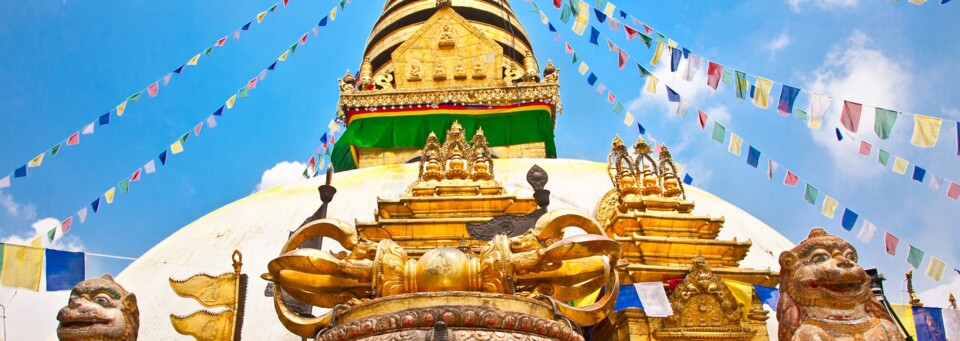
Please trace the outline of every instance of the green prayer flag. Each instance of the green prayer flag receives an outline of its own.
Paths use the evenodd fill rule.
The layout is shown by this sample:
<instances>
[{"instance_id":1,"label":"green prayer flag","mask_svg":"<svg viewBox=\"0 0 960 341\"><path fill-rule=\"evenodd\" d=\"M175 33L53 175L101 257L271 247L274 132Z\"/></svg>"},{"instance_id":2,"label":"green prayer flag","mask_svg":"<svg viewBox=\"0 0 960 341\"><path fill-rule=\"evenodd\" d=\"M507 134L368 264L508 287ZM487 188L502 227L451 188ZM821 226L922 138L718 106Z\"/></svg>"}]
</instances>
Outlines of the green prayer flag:
<instances>
[{"instance_id":1,"label":"green prayer flag","mask_svg":"<svg viewBox=\"0 0 960 341\"><path fill-rule=\"evenodd\" d=\"M47 232L48 240L52 243L55 237L57 227L53 227L52 229Z\"/></svg>"},{"instance_id":2,"label":"green prayer flag","mask_svg":"<svg viewBox=\"0 0 960 341\"><path fill-rule=\"evenodd\" d=\"M810 204L815 205L817 201L818 195L818 189L807 183L804 192L804 200Z\"/></svg>"},{"instance_id":3,"label":"green prayer flag","mask_svg":"<svg viewBox=\"0 0 960 341\"><path fill-rule=\"evenodd\" d=\"M308 168L305 168L302 174L303 177L305 178L309 178L308 172Z\"/></svg>"},{"instance_id":4,"label":"green prayer flag","mask_svg":"<svg viewBox=\"0 0 960 341\"><path fill-rule=\"evenodd\" d=\"M534 12L538 12L540 11L536 3L532 2L531 1L532 6L531 7L531 11Z\"/></svg>"},{"instance_id":5,"label":"green prayer flag","mask_svg":"<svg viewBox=\"0 0 960 341\"><path fill-rule=\"evenodd\" d=\"M290 55L292 55L296 52L295 51L299 45L299 41L298 43L294 43L289 49L290 53Z\"/></svg>"},{"instance_id":6,"label":"green prayer flag","mask_svg":"<svg viewBox=\"0 0 960 341\"><path fill-rule=\"evenodd\" d=\"M599 9L604 7L605 5L605 1L603 0L597 0L596 8L598 8Z\"/></svg>"},{"instance_id":7,"label":"green prayer flag","mask_svg":"<svg viewBox=\"0 0 960 341\"><path fill-rule=\"evenodd\" d=\"M892 110L884 109L878 107L876 108L875 131L877 135L880 139L888 139L893 126L897 118L898 112Z\"/></svg>"},{"instance_id":8,"label":"green prayer flag","mask_svg":"<svg viewBox=\"0 0 960 341\"><path fill-rule=\"evenodd\" d=\"M129 190L129 178L126 178L118 184L121 194L126 194Z\"/></svg>"},{"instance_id":9,"label":"green prayer flag","mask_svg":"<svg viewBox=\"0 0 960 341\"><path fill-rule=\"evenodd\" d=\"M238 98L244 98L248 97L248 90L245 86L238 91Z\"/></svg>"},{"instance_id":10,"label":"green prayer flag","mask_svg":"<svg viewBox=\"0 0 960 341\"><path fill-rule=\"evenodd\" d=\"M915 269L919 268L923 258L925 252L917 248L910 244L910 249L909 253L907 257L907 262Z\"/></svg>"},{"instance_id":11,"label":"green prayer flag","mask_svg":"<svg viewBox=\"0 0 960 341\"><path fill-rule=\"evenodd\" d=\"M58 143L58 144L51 148L50 153L51 156L56 156L61 147L61 143Z\"/></svg>"},{"instance_id":12,"label":"green prayer flag","mask_svg":"<svg viewBox=\"0 0 960 341\"><path fill-rule=\"evenodd\" d=\"M646 77L651 75L653 74L646 69L638 62L636 63L641 77Z\"/></svg>"},{"instance_id":13,"label":"green prayer flag","mask_svg":"<svg viewBox=\"0 0 960 341\"><path fill-rule=\"evenodd\" d=\"M748 95L749 87L748 82L746 78L746 73L735 69L736 79L736 94L737 98L742 99L746 99Z\"/></svg>"},{"instance_id":14,"label":"green prayer flag","mask_svg":"<svg viewBox=\"0 0 960 341\"><path fill-rule=\"evenodd\" d=\"M572 62L570 63L575 63L579 61L579 57L577 53L574 53L573 55Z\"/></svg>"},{"instance_id":15,"label":"green prayer flag","mask_svg":"<svg viewBox=\"0 0 960 341\"><path fill-rule=\"evenodd\" d=\"M725 127L719 123L715 121L712 133L712 139L720 143L723 143L726 134L725 131Z\"/></svg>"},{"instance_id":16,"label":"green prayer flag","mask_svg":"<svg viewBox=\"0 0 960 341\"><path fill-rule=\"evenodd\" d=\"M560 18L563 23L568 23L569 20L571 16L572 11L570 6L565 4L563 7Z\"/></svg>"},{"instance_id":17,"label":"green prayer flag","mask_svg":"<svg viewBox=\"0 0 960 341\"><path fill-rule=\"evenodd\" d=\"M623 112L624 108L623 104L622 103L618 101L612 109L615 113L620 114Z\"/></svg>"},{"instance_id":18,"label":"green prayer flag","mask_svg":"<svg viewBox=\"0 0 960 341\"><path fill-rule=\"evenodd\" d=\"M666 39L664 35L659 32L656 32L656 41L666 43Z\"/></svg>"},{"instance_id":19,"label":"green prayer flag","mask_svg":"<svg viewBox=\"0 0 960 341\"><path fill-rule=\"evenodd\" d=\"M569 0L569 7L570 7L572 12L574 15L579 14L579 0Z\"/></svg>"},{"instance_id":20,"label":"green prayer flag","mask_svg":"<svg viewBox=\"0 0 960 341\"><path fill-rule=\"evenodd\" d=\"M809 116L807 112L803 109L797 108L796 111L796 118L799 119L804 120L808 120L809 118Z\"/></svg>"},{"instance_id":21,"label":"green prayer flag","mask_svg":"<svg viewBox=\"0 0 960 341\"><path fill-rule=\"evenodd\" d=\"M888 164L890 153L882 149L880 149L878 155L878 163L882 164L885 166L889 165Z\"/></svg>"},{"instance_id":22,"label":"green prayer flag","mask_svg":"<svg viewBox=\"0 0 960 341\"><path fill-rule=\"evenodd\" d=\"M340 2L340 6L341 10L344 9L346 2L346 0L341 0Z\"/></svg>"},{"instance_id":23,"label":"green prayer flag","mask_svg":"<svg viewBox=\"0 0 960 341\"><path fill-rule=\"evenodd\" d=\"M212 53L214 46L209 46L204 52L204 54L208 56L212 55Z\"/></svg>"},{"instance_id":24,"label":"green prayer flag","mask_svg":"<svg viewBox=\"0 0 960 341\"><path fill-rule=\"evenodd\" d=\"M271 13L275 11L275 9L279 6L276 4L274 5L268 9L269 10L267 11Z\"/></svg>"},{"instance_id":25,"label":"green prayer flag","mask_svg":"<svg viewBox=\"0 0 960 341\"><path fill-rule=\"evenodd\" d=\"M325 150L324 155L328 156L329 158L331 155L331 149L333 148L330 148Z\"/></svg>"},{"instance_id":26,"label":"green prayer flag","mask_svg":"<svg viewBox=\"0 0 960 341\"><path fill-rule=\"evenodd\" d=\"M638 31L639 35L639 36L648 49L651 47L652 42L653 38L643 33L639 33Z\"/></svg>"},{"instance_id":27,"label":"green prayer flag","mask_svg":"<svg viewBox=\"0 0 960 341\"><path fill-rule=\"evenodd\" d=\"M142 92L143 91L139 92L138 92L128 97L127 101L130 102L136 102L140 99Z\"/></svg>"},{"instance_id":28,"label":"green prayer flag","mask_svg":"<svg viewBox=\"0 0 960 341\"><path fill-rule=\"evenodd\" d=\"M190 134L188 131L187 133L183 134L179 139L180 143L183 144L186 142Z\"/></svg>"},{"instance_id":29,"label":"green prayer flag","mask_svg":"<svg viewBox=\"0 0 960 341\"><path fill-rule=\"evenodd\" d=\"M730 86L732 81L732 73L728 70L723 70L722 81L726 86Z\"/></svg>"}]
</instances>

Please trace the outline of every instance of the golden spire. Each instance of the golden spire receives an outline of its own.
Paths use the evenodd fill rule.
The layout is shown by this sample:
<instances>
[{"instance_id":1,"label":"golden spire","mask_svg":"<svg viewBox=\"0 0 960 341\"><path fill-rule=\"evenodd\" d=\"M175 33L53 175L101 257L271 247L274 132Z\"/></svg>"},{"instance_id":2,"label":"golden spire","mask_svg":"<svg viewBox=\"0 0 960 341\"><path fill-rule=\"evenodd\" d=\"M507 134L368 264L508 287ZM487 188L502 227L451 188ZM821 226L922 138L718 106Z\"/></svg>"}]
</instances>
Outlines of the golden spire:
<instances>
[{"instance_id":1,"label":"golden spire","mask_svg":"<svg viewBox=\"0 0 960 341\"><path fill-rule=\"evenodd\" d=\"M907 289L909 296L909 301L910 305L915 306L922 307L923 305L919 298L917 296L914 290L912 280L913 274L912 269L907 271L905 275L907 282Z\"/></svg>"},{"instance_id":2,"label":"golden spire","mask_svg":"<svg viewBox=\"0 0 960 341\"><path fill-rule=\"evenodd\" d=\"M957 303L955 298L951 291L951 293L949 295L950 308L953 309L958 309Z\"/></svg>"}]
</instances>

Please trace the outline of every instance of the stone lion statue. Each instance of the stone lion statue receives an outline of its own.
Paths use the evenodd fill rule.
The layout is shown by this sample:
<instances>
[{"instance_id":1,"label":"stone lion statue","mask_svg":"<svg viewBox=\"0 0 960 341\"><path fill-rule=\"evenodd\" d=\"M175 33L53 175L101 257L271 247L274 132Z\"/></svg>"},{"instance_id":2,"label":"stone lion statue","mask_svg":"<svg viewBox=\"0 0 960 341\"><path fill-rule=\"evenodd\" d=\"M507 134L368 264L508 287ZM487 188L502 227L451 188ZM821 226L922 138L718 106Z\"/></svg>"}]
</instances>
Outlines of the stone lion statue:
<instances>
[{"instance_id":1,"label":"stone lion statue","mask_svg":"<svg viewBox=\"0 0 960 341\"><path fill-rule=\"evenodd\" d=\"M780 340L903 340L903 336L886 311L872 293L870 287L870 278L857 262L858 256L853 246L843 239L829 234L820 227L811 229L808 237L791 250L782 252L778 260L781 266L780 295L777 312Z\"/></svg>"},{"instance_id":2,"label":"stone lion statue","mask_svg":"<svg viewBox=\"0 0 960 341\"><path fill-rule=\"evenodd\" d=\"M57 316L58 323L57 334L59 339L65 341L104 340L131 341L138 340L139 314L136 296L117 284L109 274L105 274L99 278L92 278L79 283L72 289L67 305L60 310Z\"/></svg>"}]
</instances>

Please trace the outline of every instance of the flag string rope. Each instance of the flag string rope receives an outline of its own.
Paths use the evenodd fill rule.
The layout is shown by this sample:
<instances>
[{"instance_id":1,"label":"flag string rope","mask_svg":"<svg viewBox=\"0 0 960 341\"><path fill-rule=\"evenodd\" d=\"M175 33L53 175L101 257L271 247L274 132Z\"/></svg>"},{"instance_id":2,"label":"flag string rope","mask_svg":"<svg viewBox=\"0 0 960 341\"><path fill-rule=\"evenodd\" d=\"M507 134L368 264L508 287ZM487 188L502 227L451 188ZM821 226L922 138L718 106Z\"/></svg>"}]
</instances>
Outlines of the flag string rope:
<instances>
[{"instance_id":1,"label":"flag string rope","mask_svg":"<svg viewBox=\"0 0 960 341\"><path fill-rule=\"evenodd\" d=\"M871 223L870 223L868 219L861 217L851 210L850 211L849 207L843 207L845 208L844 215L848 215L847 211L853 218L851 223L849 223L850 229L848 229L845 225L843 228L848 231L852 231L852 226L856 224L857 221L860 217L864 222L864 224L862 228L868 228L868 226L873 226L875 229L875 226ZM831 211L830 209L830 214L829 218L833 219L834 217L833 216L836 210L840 208L840 203L825 193L823 193L824 198L825 197L824 201L825 203L829 200L833 200L834 203L835 201L834 207ZM756 158L756 163L759 163L759 159L762 154L759 150L755 149L752 145L748 144L747 144L751 151L756 151L756 155L755 160ZM701 110L699 105L695 103L687 102L690 106L698 111L698 118L700 118L699 113L703 111ZM794 174L796 177L796 182L799 183L799 176L794 173L793 173L785 168L785 170L788 174ZM770 168L773 169L772 165L776 163L773 159L768 156L767 155L768 162L773 162L771 163L770 164ZM815 203L819 197L819 190L817 190L817 198L813 199L814 203L810 205L815 205ZM736 155L740 156L740 150L743 148L739 148L739 144L737 150L738 154L730 153ZM769 176L772 180L772 175L774 173L768 170L768 178ZM721 141L726 141L726 133L724 129L724 137ZM935 258L937 257L931 257L931 259L930 263L933 264ZM545 25L551 25L548 20L543 20L545 21ZM701 129L705 129L705 122L704 121ZM732 135L736 135L731 129L730 134ZM848 218L841 217L841 221L848 219ZM741 144L746 142L747 141L741 139ZM748 153L748 160L749 162L751 156ZM716 119L714 119L715 124L718 123ZM585 74L585 72L581 72L581 75ZM596 81L599 81L599 77L597 77ZM750 165L755 167L754 164L750 164ZM823 211L825 212L828 210L824 209ZM863 242L868 244L868 241ZM944 263L944 268L946 268L946 266ZM808 183L804 183L808 185L810 184ZM919 268L919 266L918 266L914 268ZM679 94L678 92L678 97L680 97ZM911 246L912 248L912 244L910 244ZM558 31L557 34L559 35ZM667 86L666 84L663 85ZM813 187L812 185L809 186ZM733 137L730 138L733 139ZM862 238L861 241L863 241ZM939 259L936 260L939 261ZM826 199L829 198L831 199ZM876 232L875 230L874 233Z\"/></svg>"},{"instance_id":2,"label":"flag string rope","mask_svg":"<svg viewBox=\"0 0 960 341\"><path fill-rule=\"evenodd\" d=\"M329 15L325 16L309 30L301 36L275 60L269 66L247 82L247 84L230 97L213 113L175 140L170 146L159 153L157 158L152 158L143 166L134 171L131 176L125 178L117 185L113 186L89 204L94 214L98 213L103 207L101 199L108 204L112 203L119 188L121 196L129 191L131 182L139 181L144 174L150 174L156 171L155 160L159 159L162 167L167 163L168 157L182 152L184 144L192 132L198 138L205 122L210 129L217 127L216 116L222 116L225 111L232 109L238 99L249 97L249 91L256 87L257 82L265 78L268 71L274 70L278 63L284 61L295 53L297 47L305 44L311 32L318 36L318 28L327 26L329 21L335 21L337 7L336 4ZM60 224L47 232L47 240L52 243L56 238L61 237L69 231L73 222L74 212L68 218L61 220ZM86 220L88 206L84 205L75 214L81 224Z\"/></svg>"},{"instance_id":3,"label":"flag string rope","mask_svg":"<svg viewBox=\"0 0 960 341\"><path fill-rule=\"evenodd\" d=\"M790 86L784 83L767 79L742 71L734 70L738 76L742 73L742 82L737 81L738 85L743 85L743 91L753 87L746 78L750 76L756 78L758 83L769 84L769 88L764 92L770 92L777 84L781 85L781 101L786 96L792 111L795 102L801 92L807 93L811 103L816 100L825 100L824 105L818 107L817 112L810 112L797 108L797 111L803 111L805 115L811 115L811 128L818 129L830 106L834 105L834 99L839 99L842 108L850 110L843 110L841 121L848 131L855 132L859 131L859 118L865 107L874 108L878 117L886 118L885 122L889 121L890 130L900 116L912 116L916 125L920 125L931 130L936 130L935 137L927 137L927 140L915 140L910 142L914 145L923 148L933 147L939 138L939 134L945 121L948 125L955 125L960 135L960 123L955 120L926 115L912 114L903 111L886 109L873 105L843 100L837 97L820 94L799 88ZM657 50L656 55L662 54L664 49L669 48L671 53L666 57L671 57L676 53L682 51L681 58L691 62L691 51L681 46L676 42L650 27L608 1L603 11L592 7L584 1L579 1L587 10L585 27L591 27L591 44L597 45L601 32L589 24L590 20L596 20L600 23L609 22L610 29L615 32L623 25L628 41L640 36L649 51L653 39L657 41ZM708 67L703 69L710 78L709 73L712 67L717 66L716 78L733 78L733 74L721 64L706 60ZM613 15L613 11L619 11L619 16L625 20L628 16L637 25L643 26L644 33L616 20ZM572 4L575 0L570 0L569 3L557 1L553 5L561 4L563 14L569 18L569 11L578 11ZM688 64L688 69L692 69L694 74L700 72L701 57L694 55L697 60L695 67ZM781 111L779 104L777 108L781 116L788 116L794 112ZM876 136L882 140L889 139L889 130L882 137L879 131ZM533 11L542 13L535 1L531 1ZM956 155L960 156L960 136L958 136ZM617 46L604 34L605 39L612 47ZM655 39L646 34L656 34ZM763 103L770 103L769 98ZM589 12L593 12L592 19ZM602 3L605 1L601 0L597 4ZM692 80L693 73L689 76ZM542 14L541 18L547 18ZM678 70L670 70L675 73ZM788 89L792 89L785 94ZM767 93L768 98L771 93ZM915 131L920 127L915 127Z\"/></svg>"},{"instance_id":4,"label":"flag string rope","mask_svg":"<svg viewBox=\"0 0 960 341\"><path fill-rule=\"evenodd\" d=\"M10 172L4 177L0 179L0 189L12 186L12 179L28 177L29 168L40 167L45 157L48 159L54 157L64 150L63 146L74 146L80 144L81 135L93 135L96 126L104 127L114 120L113 116L122 117L127 110L127 104L139 101L144 98L144 92L150 97L157 97L161 86L167 87L175 74L180 75L187 66L196 66L201 56L211 56L215 48L223 47L231 36L238 42L242 31L250 30L254 21L261 23L268 13L274 12L281 3L277 2L268 9L257 14L255 18L235 30L230 34L218 39L215 43L194 56L170 72L129 96L120 103L85 126L57 143L48 150L41 153L15 170ZM287 6L289 0L283 0L283 7Z\"/></svg>"}]
</instances>

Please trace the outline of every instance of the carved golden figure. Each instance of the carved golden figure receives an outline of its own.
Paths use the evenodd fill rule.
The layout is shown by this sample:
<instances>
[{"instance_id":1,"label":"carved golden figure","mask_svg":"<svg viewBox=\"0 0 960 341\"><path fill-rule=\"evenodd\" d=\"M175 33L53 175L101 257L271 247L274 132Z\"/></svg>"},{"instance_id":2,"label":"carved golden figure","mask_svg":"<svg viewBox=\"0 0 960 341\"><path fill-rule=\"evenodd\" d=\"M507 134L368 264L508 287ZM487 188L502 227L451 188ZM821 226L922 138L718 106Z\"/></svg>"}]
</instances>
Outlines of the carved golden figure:
<instances>
[{"instance_id":1,"label":"carved golden figure","mask_svg":"<svg viewBox=\"0 0 960 341\"><path fill-rule=\"evenodd\" d=\"M59 323L57 330L57 337L62 341L101 340L133 341L138 339L139 321L139 312L136 296L132 293L128 292L113 279L108 273L98 278L92 278L79 283L72 289L68 304L60 310L57 316Z\"/></svg>"},{"instance_id":2,"label":"carved golden figure","mask_svg":"<svg viewBox=\"0 0 960 341\"><path fill-rule=\"evenodd\" d=\"M437 62L433 63L433 79L438 81L442 80L446 80L447 77L446 72L447 74L446 69L442 62Z\"/></svg>"},{"instance_id":3,"label":"carved golden figure","mask_svg":"<svg viewBox=\"0 0 960 341\"><path fill-rule=\"evenodd\" d=\"M452 30L449 25L442 25L439 36L438 47L441 49L453 49L456 44L456 39Z\"/></svg>"},{"instance_id":4,"label":"carved golden figure","mask_svg":"<svg viewBox=\"0 0 960 341\"><path fill-rule=\"evenodd\" d=\"M903 340L899 330L870 290L870 278L859 264L856 250L845 240L827 233L821 228L813 228L807 238L791 250L783 252L780 256L781 271L780 284L780 297L777 314L780 340Z\"/></svg>"},{"instance_id":5,"label":"carved golden figure","mask_svg":"<svg viewBox=\"0 0 960 341\"><path fill-rule=\"evenodd\" d=\"M421 74L421 67L419 64L413 63L409 65L407 75L407 80L410 81L420 81L422 77Z\"/></svg>"}]
</instances>

